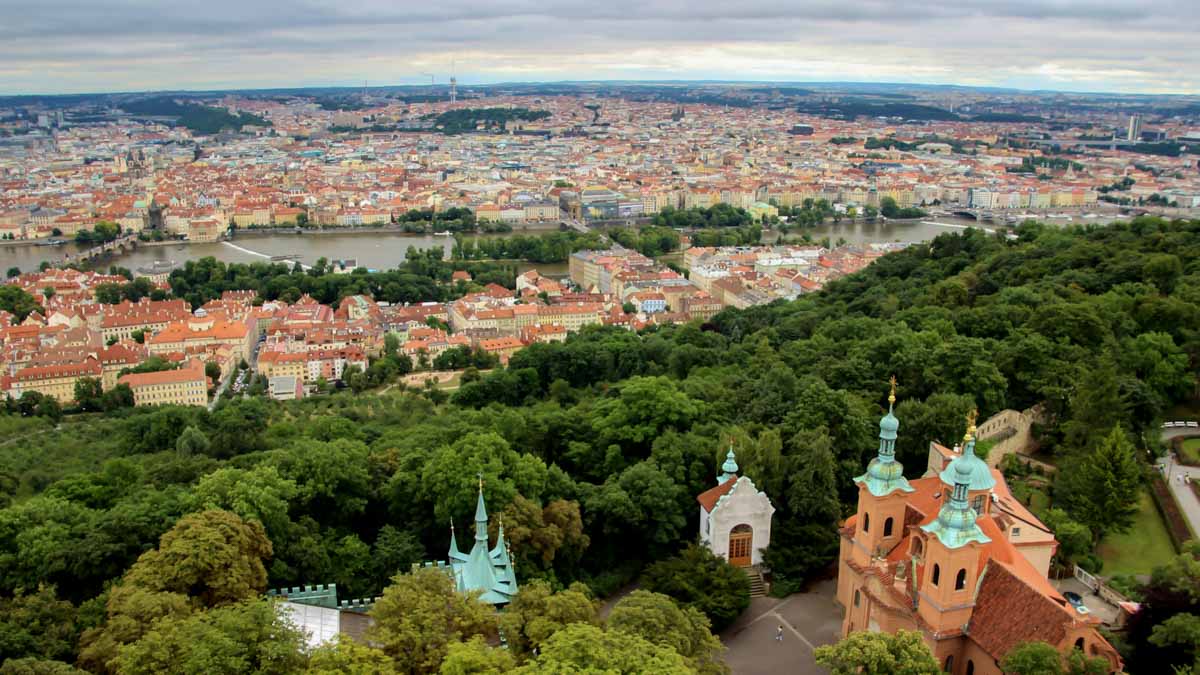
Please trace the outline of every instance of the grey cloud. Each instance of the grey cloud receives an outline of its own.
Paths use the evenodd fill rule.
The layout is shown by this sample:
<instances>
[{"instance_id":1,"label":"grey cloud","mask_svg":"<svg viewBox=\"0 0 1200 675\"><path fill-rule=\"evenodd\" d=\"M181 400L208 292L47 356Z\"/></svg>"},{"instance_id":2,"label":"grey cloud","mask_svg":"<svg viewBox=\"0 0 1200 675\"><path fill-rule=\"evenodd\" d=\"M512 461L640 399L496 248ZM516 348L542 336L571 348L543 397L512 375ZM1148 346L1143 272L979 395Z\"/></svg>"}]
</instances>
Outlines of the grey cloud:
<instances>
[{"instance_id":1,"label":"grey cloud","mask_svg":"<svg viewBox=\"0 0 1200 675\"><path fill-rule=\"evenodd\" d=\"M605 58L631 59L624 65L681 77L710 77L725 66L695 66L696 53L715 48L751 54L769 45L773 55L764 56L762 70L802 70L799 62L848 62L858 69L878 57L882 73L902 61L927 70L948 69L947 80L1000 81L1003 68L1031 68L1050 63L1090 68L1099 73L1142 68L1157 78L1191 78L1200 60L1192 48L1200 15L1200 2L1173 0L1057 0L860 1L713 0L516 1L456 0L414 3L401 0L347 0L323 3L306 0L180 2L176 0L48 0L18 6L10 0L0 0L0 91L21 91L30 85L19 72L40 68L53 82L38 85L78 90L60 74L71 72L71 82L87 77L100 89L150 81L163 89L228 78L230 84L290 76L358 80L365 74L385 80L424 69L411 65L462 57L481 79L504 79L504 71L549 73L580 78L610 76L620 68L605 64ZM576 64L577 71L562 72L561 64ZM774 62L780 58L796 61L795 67Z\"/></svg>"}]
</instances>

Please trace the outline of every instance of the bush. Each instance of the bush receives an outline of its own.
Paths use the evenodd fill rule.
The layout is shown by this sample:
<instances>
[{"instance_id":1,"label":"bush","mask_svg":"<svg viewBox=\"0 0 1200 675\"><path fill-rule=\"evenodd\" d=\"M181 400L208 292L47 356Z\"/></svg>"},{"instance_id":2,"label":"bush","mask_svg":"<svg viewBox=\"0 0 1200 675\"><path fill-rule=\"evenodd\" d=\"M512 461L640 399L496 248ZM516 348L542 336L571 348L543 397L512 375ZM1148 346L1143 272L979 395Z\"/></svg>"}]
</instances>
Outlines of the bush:
<instances>
[{"instance_id":1,"label":"bush","mask_svg":"<svg viewBox=\"0 0 1200 675\"><path fill-rule=\"evenodd\" d=\"M696 608L709 617L714 632L719 632L731 624L750 604L749 581L745 573L705 548L690 543L678 556L657 562L648 567L642 579L643 585L647 590L668 595L684 605Z\"/></svg>"}]
</instances>

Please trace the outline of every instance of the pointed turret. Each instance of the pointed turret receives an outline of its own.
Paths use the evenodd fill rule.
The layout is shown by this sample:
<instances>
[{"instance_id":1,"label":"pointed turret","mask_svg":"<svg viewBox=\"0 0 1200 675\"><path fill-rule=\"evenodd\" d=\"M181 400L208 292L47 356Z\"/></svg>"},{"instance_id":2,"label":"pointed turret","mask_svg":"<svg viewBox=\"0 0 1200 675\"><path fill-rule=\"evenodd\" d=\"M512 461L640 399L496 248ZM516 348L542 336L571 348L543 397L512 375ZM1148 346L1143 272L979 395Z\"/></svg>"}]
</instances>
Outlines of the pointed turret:
<instances>
[{"instance_id":1,"label":"pointed turret","mask_svg":"<svg viewBox=\"0 0 1200 675\"><path fill-rule=\"evenodd\" d=\"M451 537L449 551L449 557L451 560L462 557L462 555L458 548L453 520L451 520L450 525L451 533Z\"/></svg>"},{"instance_id":2,"label":"pointed turret","mask_svg":"<svg viewBox=\"0 0 1200 675\"><path fill-rule=\"evenodd\" d=\"M950 549L959 548L973 541L983 544L992 541L982 531L976 522L978 515L969 502L969 492L974 489L990 489L995 483L986 466L973 452L975 427L974 422L975 414L973 410L968 419L968 430L964 440L964 453L951 462L939 477L943 482L953 487L950 499L943 504L936 519L923 526L922 530L936 535L940 542ZM984 480L978 470L979 466L983 467ZM972 487L977 482L984 486L980 488Z\"/></svg>"},{"instance_id":3,"label":"pointed turret","mask_svg":"<svg viewBox=\"0 0 1200 675\"><path fill-rule=\"evenodd\" d=\"M872 495L880 498L898 490L909 492L915 491L903 476L903 466L895 460L895 442L898 436L899 422L893 411L896 398L896 381L894 375L890 380L889 411L880 421L879 447L877 457L870 462L866 473L854 479L856 483L864 484Z\"/></svg>"},{"instance_id":4,"label":"pointed turret","mask_svg":"<svg viewBox=\"0 0 1200 675\"><path fill-rule=\"evenodd\" d=\"M731 443L726 458L721 467L722 473L718 475L717 480L718 485L723 484L731 478L735 478L739 469L735 458L735 454Z\"/></svg>"},{"instance_id":5,"label":"pointed turret","mask_svg":"<svg viewBox=\"0 0 1200 675\"><path fill-rule=\"evenodd\" d=\"M475 518L475 540L484 542L485 548L488 537L487 531L488 527L488 520L483 493L483 486L482 477L479 478L479 488Z\"/></svg>"}]
</instances>

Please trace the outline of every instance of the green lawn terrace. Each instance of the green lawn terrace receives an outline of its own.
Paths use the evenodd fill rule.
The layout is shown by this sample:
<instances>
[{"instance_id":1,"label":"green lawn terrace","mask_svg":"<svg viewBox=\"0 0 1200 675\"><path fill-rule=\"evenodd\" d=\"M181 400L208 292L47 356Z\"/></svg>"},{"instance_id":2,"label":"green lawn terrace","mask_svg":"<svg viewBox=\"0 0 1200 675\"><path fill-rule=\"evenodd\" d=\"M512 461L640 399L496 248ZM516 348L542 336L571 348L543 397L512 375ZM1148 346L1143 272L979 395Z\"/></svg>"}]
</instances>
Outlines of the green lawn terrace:
<instances>
[{"instance_id":1,"label":"green lawn terrace","mask_svg":"<svg viewBox=\"0 0 1200 675\"><path fill-rule=\"evenodd\" d=\"M1097 553L1104 563L1099 575L1106 577L1122 574L1149 575L1153 569L1169 562L1176 554L1163 519L1148 492L1143 492L1138 503L1139 509L1133 525L1126 532L1110 534L1101 541L1097 548Z\"/></svg>"}]
</instances>

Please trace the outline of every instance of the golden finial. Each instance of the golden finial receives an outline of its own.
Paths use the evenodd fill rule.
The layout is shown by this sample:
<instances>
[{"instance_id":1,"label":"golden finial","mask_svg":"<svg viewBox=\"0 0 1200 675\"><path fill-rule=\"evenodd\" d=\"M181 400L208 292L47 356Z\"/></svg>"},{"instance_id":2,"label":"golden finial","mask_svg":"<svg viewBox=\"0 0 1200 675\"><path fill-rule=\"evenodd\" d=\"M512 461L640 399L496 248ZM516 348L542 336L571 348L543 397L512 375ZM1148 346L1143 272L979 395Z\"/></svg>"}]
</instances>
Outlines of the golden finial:
<instances>
[{"instance_id":1,"label":"golden finial","mask_svg":"<svg viewBox=\"0 0 1200 675\"><path fill-rule=\"evenodd\" d=\"M976 427L977 409L972 409L967 416L967 430L964 438L964 442L973 438L976 431Z\"/></svg>"},{"instance_id":2,"label":"golden finial","mask_svg":"<svg viewBox=\"0 0 1200 675\"><path fill-rule=\"evenodd\" d=\"M481 472L479 472L478 474L477 472L478 483L478 487L480 494L482 491L484 483Z\"/></svg>"},{"instance_id":3,"label":"golden finial","mask_svg":"<svg viewBox=\"0 0 1200 675\"><path fill-rule=\"evenodd\" d=\"M896 378L893 374L889 379L890 385L890 393L888 398L890 406L894 404L896 400L896 387L897 383Z\"/></svg>"}]
</instances>

